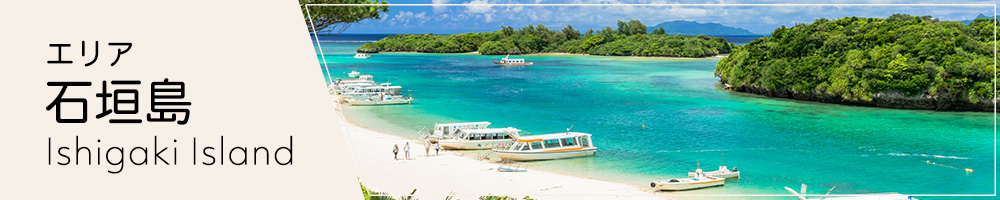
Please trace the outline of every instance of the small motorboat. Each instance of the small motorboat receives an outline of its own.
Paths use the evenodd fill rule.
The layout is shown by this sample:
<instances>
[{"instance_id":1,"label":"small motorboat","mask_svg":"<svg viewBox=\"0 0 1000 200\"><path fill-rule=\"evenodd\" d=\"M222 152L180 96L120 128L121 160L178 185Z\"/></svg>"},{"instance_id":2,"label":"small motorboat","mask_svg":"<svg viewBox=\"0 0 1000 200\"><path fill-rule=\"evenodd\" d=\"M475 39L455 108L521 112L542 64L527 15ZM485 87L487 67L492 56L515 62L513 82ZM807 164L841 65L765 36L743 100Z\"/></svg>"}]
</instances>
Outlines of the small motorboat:
<instances>
[{"instance_id":1,"label":"small motorboat","mask_svg":"<svg viewBox=\"0 0 1000 200\"><path fill-rule=\"evenodd\" d=\"M719 166L719 170L715 171L704 172L703 174L707 176L711 176L724 178L728 179L739 178L740 174L740 172L736 171L732 171L727 168L727 167L723 165L724 166ZM698 173L702 169L698 168L700 169L696 169L696 172L689 172L688 175L690 177L696 177Z\"/></svg>"},{"instance_id":2,"label":"small motorboat","mask_svg":"<svg viewBox=\"0 0 1000 200\"><path fill-rule=\"evenodd\" d=\"M650 186L655 189L663 191L675 191L696 189L719 186L723 186L725 183L725 178L709 176L699 173L698 176L694 177L678 179L660 180L651 182Z\"/></svg>"},{"instance_id":3,"label":"small motorboat","mask_svg":"<svg viewBox=\"0 0 1000 200\"><path fill-rule=\"evenodd\" d=\"M498 60L500 61L494 61L494 63L498 65L517 66L528 66L533 65L533 62L525 62L525 59L510 59L508 55Z\"/></svg>"},{"instance_id":4,"label":"small motorboat","mask_svg":"<svg viewBox=\"0 0 1000 200\"><path fill-rule=\"evenodd\" d=\"M355 70L352 70L352 72L348 73L348 76L352 78L356 78L360 76L361 74L361 73Z\"/></svg>"},{"instance_id":5,"label":"small motorboat","mask_svg":"<svg viewBox=\"0 0 1000 200\"><path fill-rule=\"evenodd\" d=\"M356 53L358 54L354 55L354 58L365 59L370 57L370 55L362 53Z\"/></svg>"}]
</instances>

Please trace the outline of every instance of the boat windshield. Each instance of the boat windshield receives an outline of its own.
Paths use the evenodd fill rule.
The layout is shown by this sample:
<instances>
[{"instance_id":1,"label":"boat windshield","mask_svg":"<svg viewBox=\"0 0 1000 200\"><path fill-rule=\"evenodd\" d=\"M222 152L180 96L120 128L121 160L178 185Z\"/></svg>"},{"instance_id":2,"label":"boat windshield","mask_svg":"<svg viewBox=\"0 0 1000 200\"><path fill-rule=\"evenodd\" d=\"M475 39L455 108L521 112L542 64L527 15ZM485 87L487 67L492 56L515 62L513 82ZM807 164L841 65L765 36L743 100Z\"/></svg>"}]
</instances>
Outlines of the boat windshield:
<instances>
[{"instance_id":1,"label":"boat windshield","mask_svg":"<svg viewBox=\"0 0 1000 200\"><path fill-rule=\"evenodd\" d=\"M529 144L528 146L526 143L519 143L519 145L517 145L515 149L512 150L516 150L525 151L530 150Z\"/></svg>"},{"instance_id":2,"label":"boat windshield","mask_svg":"<svg viewBox=\"0 0 1000 200\"><path fill-rule=\"evenodd\" d=\"M562 146L574 146L577 144L575 143L574 142L574 138L563 138L562 140L561 138Z\"/></svg>"}]
</instances>

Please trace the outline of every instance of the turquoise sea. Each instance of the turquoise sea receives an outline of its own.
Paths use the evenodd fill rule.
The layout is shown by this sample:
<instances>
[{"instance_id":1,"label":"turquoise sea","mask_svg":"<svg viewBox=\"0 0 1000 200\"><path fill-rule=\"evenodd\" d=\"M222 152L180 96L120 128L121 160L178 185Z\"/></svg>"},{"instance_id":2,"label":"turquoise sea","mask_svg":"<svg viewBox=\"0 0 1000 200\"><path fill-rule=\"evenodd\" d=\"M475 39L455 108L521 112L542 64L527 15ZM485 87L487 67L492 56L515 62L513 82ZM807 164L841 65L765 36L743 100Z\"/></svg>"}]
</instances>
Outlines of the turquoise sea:
<instances>
[{"instance_id":1,"label":"turquoise sea","mask_svg":"<svg viewBox=\"0 0 1000 200\"><path fill-rule=\"evenodd\" d=\"M593 157L536 162L531 162L528 168L625 183L645 187L654 179L684 177L698 165L710 172L723 162L731 168L737 166L743 176L720 187L670 194L789 194L783 187L799 188L802 183L809 185L809 194L820 194L835 186L832 194L878 193L893 192L909 194L993 194L995 190L995 158L996 138L993 113L922 111L849 106L779 99L722 90L712 72L719 58L686 59L555 55L517 56L536 63L529 67L498 67L490 62L501 57L466 54L378 53L367 59L353 59L354 51L363 41L321 39L323 55L318 55L334 78L343 78L351 69L373 75L377 81L401 86L416 99L411 105L364 107L345 106L345 114L355 123L384 132L414 138L420 135L417 131L437 123L479 121L491 121L494 127L515 127L532 134L563 132L571 125L573 131L592 133L599 152ZM920 199L951 199L955 197L923 197ZM795 199L791 197L764 197L768 199Z\"/></svg>"}]
</instances>

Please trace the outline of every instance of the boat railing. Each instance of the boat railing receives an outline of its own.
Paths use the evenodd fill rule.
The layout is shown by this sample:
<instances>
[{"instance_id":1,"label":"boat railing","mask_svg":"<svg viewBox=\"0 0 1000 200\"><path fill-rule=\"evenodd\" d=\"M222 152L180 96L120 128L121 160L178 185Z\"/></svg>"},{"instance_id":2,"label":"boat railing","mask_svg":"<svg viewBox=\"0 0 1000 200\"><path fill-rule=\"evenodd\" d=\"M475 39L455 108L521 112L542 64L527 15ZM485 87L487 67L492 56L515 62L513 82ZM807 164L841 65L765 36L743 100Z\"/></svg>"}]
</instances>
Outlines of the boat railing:
<instances>
[{"instance_id":1,"label":"boat railing","mask_svg":"<svg viewBox=\"0 0 1000 200\"><path fill-rule=\"evenodd\" d=\"M493 157L494 153L493 151L487 151L480 153L476 158L478 161L489 160Z\"/></svg>"},{"instance_id":2,"label":"boat railing","mask_svg":"<svg viewBox=\"0 0 1000 200\"><path fill-rule=\"evenodd\" d=\"M431 132L426 132L428 133L424 133L418 138L422 139L426 139L429 136ZM422 133L425 128L426 130L426 127L422 127L421 129L416 132L418 133Z\"/></svg>"}]
</instances>

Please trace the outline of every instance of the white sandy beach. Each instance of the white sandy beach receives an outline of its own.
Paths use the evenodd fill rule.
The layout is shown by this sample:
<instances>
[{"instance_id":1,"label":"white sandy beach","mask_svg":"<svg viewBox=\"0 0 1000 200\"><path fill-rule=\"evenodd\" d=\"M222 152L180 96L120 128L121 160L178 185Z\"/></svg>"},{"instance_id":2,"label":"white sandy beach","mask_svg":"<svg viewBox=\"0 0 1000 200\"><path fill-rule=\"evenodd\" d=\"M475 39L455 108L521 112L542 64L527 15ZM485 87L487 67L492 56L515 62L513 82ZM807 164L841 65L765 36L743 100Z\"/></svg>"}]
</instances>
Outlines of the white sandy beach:
<instances>
[{"instance_id":1,"label":"white sandy beach","mask_svg":"<svg viewBox=\"0 0 1000 200\"><path fill-rule=\"evenodd\" d=\"M396 136L367 129L351 123L344 118L341 106L351 106L346 104L338 104L336 109L340 115L336 117L345 136L349 151L358 170L360 182L373 191L384 192L396 197L409 194L416 188L415 198L424 199L443 199L451 194L458 199L477 199L481 196L489 195L506 196L521 198L525 196L543 200L558 199L671 199L650 189L623 184L547 172L528 168L528 172L499 172L495 169L500 166L490 161L480 161L470 156L460 156L461 153L472 153L468 151L451 152L443 150L438 157L431 148L431 157L425 156L423 141ZM411 160L404 160L403 145L410 141L411 149ZM393 160L392 150L393 144L400 144L400 160Z\"/></svg>"}]
</instances>

